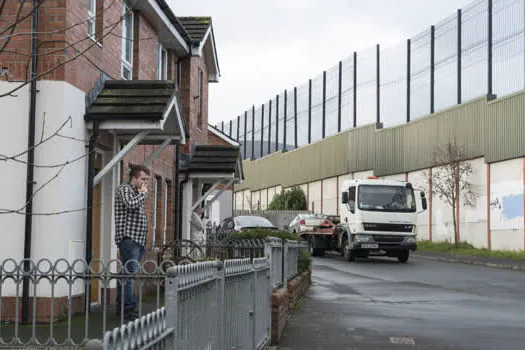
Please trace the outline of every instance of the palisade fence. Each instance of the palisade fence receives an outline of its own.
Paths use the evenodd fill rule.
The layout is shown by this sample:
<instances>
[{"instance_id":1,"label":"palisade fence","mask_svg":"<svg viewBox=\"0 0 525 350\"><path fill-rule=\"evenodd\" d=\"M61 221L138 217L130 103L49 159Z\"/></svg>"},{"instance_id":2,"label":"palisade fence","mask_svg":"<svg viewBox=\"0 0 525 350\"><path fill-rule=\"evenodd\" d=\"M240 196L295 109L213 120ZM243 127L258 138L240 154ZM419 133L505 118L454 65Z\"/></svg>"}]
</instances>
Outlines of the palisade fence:
<instances>
[{"instance_id":1,"label":"palisade fence","mask_svg":"<svg viewBox=\"0 0 525 350\"><path fill-rule=\"evenodd\" d=\"M294 149L333 135L339 132L367 124L376 123L377 127L389 127L412 121L484 95L490 98L500 97L525 89L525 3L521 0L478 0L412 38L388 48L377 46L352 55L300 86L285 90L259 107L255 106L230 121L221 123L215 126L240 143L244 159L256 159L277 151Z\"/></svg>"},{"instance_id":2,"label":"palisade fence","mask_svg":"<svg viewBox=\"0 0 525 350\"><path fill-rule=\"evenodd\" d=\"M203 261L189 263L185 259L180 266L175 260L130 262L124 266L117 260L92 262L88 264L83 260L69 261L62 259L53 262L45 258L37 262L6 259L0 265L0 348L13 349L21 348L122 349L259 349L267 344L271 335L271 290L284 285L298 273L299 249L309 249L307 244L270 237L262 241L250 243L216 246L212 252L210 246L198 248L215 256L221 248L224 252L218 255L229 259L205 261L211 257L205 254L200 257ZM116 305L114 298L117 287L130 279L134 281L140 317L132 322L124 323L123 304ZM24 287L30 290L29 310L23 311L21 295ZM22 325L23 312L29 312L28 325ZM137 272L129 273L132 263L137 265Z\"/></svg>"}]
</instances>

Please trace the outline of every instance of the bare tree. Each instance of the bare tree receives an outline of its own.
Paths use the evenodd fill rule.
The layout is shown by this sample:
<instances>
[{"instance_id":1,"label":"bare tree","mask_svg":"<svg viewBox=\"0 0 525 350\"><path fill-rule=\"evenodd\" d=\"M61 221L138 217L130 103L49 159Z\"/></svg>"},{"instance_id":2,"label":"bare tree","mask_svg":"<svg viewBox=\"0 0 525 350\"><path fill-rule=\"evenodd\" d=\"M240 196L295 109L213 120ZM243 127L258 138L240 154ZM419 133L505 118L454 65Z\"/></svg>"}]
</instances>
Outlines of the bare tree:
<instances>
[{"instance_id":1,"label":"bare tree","mask_svg":"<svg viewBox=\"0 0 525 350\"><path fill-rule=\"evenodd\" d=\"M444 145L437 148L433 154L433 164L436 168L433 169L431 173L425 171L426 178L429 186L434 194L448 205L452 211L454 234L454 244L457 245L459 239L457 209L460 202L467 207L474 207L477 195L474 184L468 179L473 172L471 163L467 160L467 155L464 149L453 140Z\"/></svg>"}]
</instances>

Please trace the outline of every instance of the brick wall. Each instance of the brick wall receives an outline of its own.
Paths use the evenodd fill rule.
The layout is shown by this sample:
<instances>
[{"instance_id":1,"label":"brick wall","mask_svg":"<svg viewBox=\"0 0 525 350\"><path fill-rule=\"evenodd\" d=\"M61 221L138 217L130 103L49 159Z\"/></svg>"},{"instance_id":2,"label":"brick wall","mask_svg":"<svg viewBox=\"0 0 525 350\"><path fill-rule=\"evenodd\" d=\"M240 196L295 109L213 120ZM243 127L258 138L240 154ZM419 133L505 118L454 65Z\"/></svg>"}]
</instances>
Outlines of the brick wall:
<instances>
[{"instance_id":1,"label":"brick wall","mask_svg":"<svg viewBox=\"0 0 525 350\"><path fill-rule=\"evenodd\" d=\"M55 322L67 318L68 310L69 298L67 297L57 297L53 298L47 297L36 297L36 323L49 323L51 319ZM2 297L2 306L0 311L2 322L16 322L18 314L18 320L21 320L22 310L22 303L19 299L18 310L17 314L16 301L16 297ZM85 303L85 299L84 295L72 296L71 302L72 308L71 313L76 314L84 311ZM28 310L30 323L33 319L34 303L35 302L33 297L29 297ZM51 312L51 305L53 301L53 312Z\"/></svg>"},{"instance_id":2,"label":"brick wall","mask_svg":"<svg viewBox=\"0 0 525 350\"><path fill-rule=\"evenodd\" d=\"M51 34L39 34L39 72L54 70L43 79L64 80L86 93L91 90L102 71L114 79L121 79L122 35L122 1L98 0L97 3L96 42L88 37L88 0L45 0L39 10L39 32L55 32ZM208 98L207 69L204 58L189 57L181 61L181 100L183 107L183 115L190 131L190 141L202 144L207 144ZM158 59L158 37L153 27L139 12L134 12L134 51L133 74L136 79L157 79ZM6 51L0 54L0 67L9 69L9 79L25 80L30 50L30 36L14 36L7 44ZM174 163L174 148L170 145L151 166L152 173L164 180L173 183ZM142 164L147 157L157 146L137 146L122 162L122 180L127 179L127 167L129 163ZM16 1L6 1L0 20L0 28L16 20L20 2ZM202 126L197 125L197 101L192 98L198 94L198 75L199 67L204 72L204 82L202 112ZM173 186L169 186L167 240L173 236L174 220ZM179 59L173 52L168 51L168 77L177 81L177 63ZM15 32L31 32L31 15L18 25ZM29 15L32 8L32 1L25 1L19 16ZM152 197L151 193L146 203L151 226L153 211ZM112 138L105 135L99 138L100 144L112 147ZM165 191L161 191L161 203L164 204ZM157 226L163 228L163 216ZM56 67L67 60L72 60L66 64ZM158 206L158 210L164 211L163 206ZM148 240L152 239L151 227ZM1 48L6 40L0 40Z\"/></svg>"},{"instance_id":3,"label":"brick wall","mask_svg":"<svg viewBox=\"0 0 525 350\"><path fill-rule=\"evenodd\" d=\"M0 54L0 68L8 70L8 80L25 80L29 73L28 69L31 47L31 35L15 35L19 33L26 33L31 32L31 19L32 1L5 1L0 22L0 28L6 29L19 20L28 16L13 27L14 31L8 30L3 36L11 36L0 40L0 48L6 45ZM66 0L50 0L42 3L39 10L39 20L38 31L48 33L40 35L39 42L39 48L38 71L43 73L64 62L65 36L63 32L65 25L66 10L65 6ZM62 66L42 78L47 79L55 79L60 80L64 78L64 67Z\"/></svg>"},{"instance_id":4,"label":"brick wall","mask_svg":"<svg viewBox=\"0 0 525 350\"><path fill-rule=\"evenodd\" d=\"M277 345L283 334L286 325L290 316L301 297L305 295L309 288L311 281L311 271L306 271L289 280L286 287L275 290L272 294L271 331L271 345Z\"/></svg>"},{"instance_id":5,"label":"brick wall","mask_svg":"<svg viewBox=\"0 0 525 350\"><path fill-rule=\"evenodd\" d=\"M207 67L204 58L200 57L192 57L182 61L182 73L181 102L183 110L183 114L188 127L191 141L197 144L208 144L208 133L207 129L208 117L208 76ZM198 90L199 68L203 73L204 86L201 98L203 100L202 109L202 125L198 125L198 120L197 116L199 100L194 98L200 94ZM186 153L189 152L189 145L181 150ZM193 116L190 118L187 116Z\"/></svg>"},{"instance_id":6,"label":"brick wall","mask_svg":"<svg viewBox=\"0 0 525 350\"><path fill-rule=\"evenodd\" d=\"M134 25L134 47L133 78L140 80L153 80L158 79L158 53L159 47L157 34L147 20L139 12L135 12Z\"/></svg>"}]
</instances>

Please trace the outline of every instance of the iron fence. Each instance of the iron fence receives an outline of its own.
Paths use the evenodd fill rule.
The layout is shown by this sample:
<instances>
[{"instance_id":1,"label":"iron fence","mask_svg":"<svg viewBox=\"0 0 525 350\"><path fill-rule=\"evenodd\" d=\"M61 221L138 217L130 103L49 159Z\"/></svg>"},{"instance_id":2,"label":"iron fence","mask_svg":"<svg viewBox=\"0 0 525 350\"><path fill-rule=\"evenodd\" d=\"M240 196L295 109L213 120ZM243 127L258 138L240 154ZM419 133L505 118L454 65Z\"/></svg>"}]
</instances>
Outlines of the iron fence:
<instances>
[{"instance_id":1,"label":"iron fence","mask_svg":"<svg viewBox=\"0 0 525 350\"><path fill-rule=\"evenodd\" d=\"M283 256L284 263L283 270L284 271L283 276L283 282L292 278L298 273L298 269L299 246L297 241L285 240L283 244L284 253Z\"/></svg>"},{"instance_id":2,"label":"iron fence","mask_svg":"<svg viewBox=\"0 0 525 350\"><path fill-rule=\"evenodd\" d=\"M167 260L148 259L142 262L130 261L124 265L118 260L101 261L96 260L88 264L83 260L68 261L63 258L53 262L48 259L34 261L7 259L0 263L0 348L81 348L104 349L167 348L175 341L179 349L253 349L262 347L270 337L271 290L282 285L297 272L297 261L300 244L271 237L264 240L225 242L221 245L207 244L178 244L170 246L174 254ZM139 317L135 321L124 323L124 289L120 304L116 303L117 288L129 280L133 280ZM28 325L22 325L22 290L24 281L28 282L30 292ZM283 272L284 260L289 267ZM103 337L105 343L95 341ZM225 258L223 264L217 256ZM189 262L196 259L202 260L197 262Z\"/></svg>"},{"instance_id":3,"label":"iron fence","mask_svg":"<svg viewBox=\"0 0 525 350\"><path fill-rule=\"evenodd\" d=\"M240 114L230 121L223 122L215 126L240 143L244 159L256 159L276 151L295 149L348 129L368 124L375 124L379 127L390 127L406 123L482 96L501 97L523 90L525 85L525 2L516 0L477 0L411 38L390 47L375 46L359 52L355 52L332 67L296 87L279 92L271 101L255 105L251 109Z\"/></svg>"},{"instance_id":4,"label":"iron fence","mask_svg":"<svg viewBox=\"0 0 525 350\"><path fill-rule=\"evenodd\" d=\"M283 256L284 256L282 240L274 237L267 237L265 240L265 255L269 258L271 267L271 284L272 288L277 288L283 285Z\"/></svg>"}]
</instances>

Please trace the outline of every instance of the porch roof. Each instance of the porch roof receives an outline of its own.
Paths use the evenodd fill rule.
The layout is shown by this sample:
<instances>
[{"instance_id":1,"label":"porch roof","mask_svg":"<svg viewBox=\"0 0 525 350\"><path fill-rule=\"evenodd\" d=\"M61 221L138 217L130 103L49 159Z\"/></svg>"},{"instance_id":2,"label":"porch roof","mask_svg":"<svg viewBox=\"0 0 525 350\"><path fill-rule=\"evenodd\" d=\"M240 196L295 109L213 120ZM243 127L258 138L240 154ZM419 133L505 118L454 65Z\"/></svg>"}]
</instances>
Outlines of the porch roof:
<instances>
[{"instance_id":1,"label":"porch roof","mask_svg":"<svg viewBox=\"0 0 525 350\"><path fill-rule=\"evenodd\" d=\"M93 102L86 110L85 117L88 128L92 128L94 122L98 122L100 130L111 130L123 141L130 140L140 132L146 132L145 137L141 140L140 144L160 144L169 139L174 144L177 140L184 144L188 133L181 114L181 110L175 82L162 80L147 81L143 80L106 80L102 89Z\"/></svg>"},{"instance_id":2,"label":"porch roof","mask_svg":"<svg viewBox=\"0 0 525 350\"><path fill-rule=\"evenodd\" d=\"M217 179L221 178L226 179L232 179L236 183L241 182L244 178L242 166L241 153L239 147L231 146L209 145L197 145L193 151L188 162L182 165L180 171L187 174L188 177L199 178Z\"/></svg>"}]
</instances>

